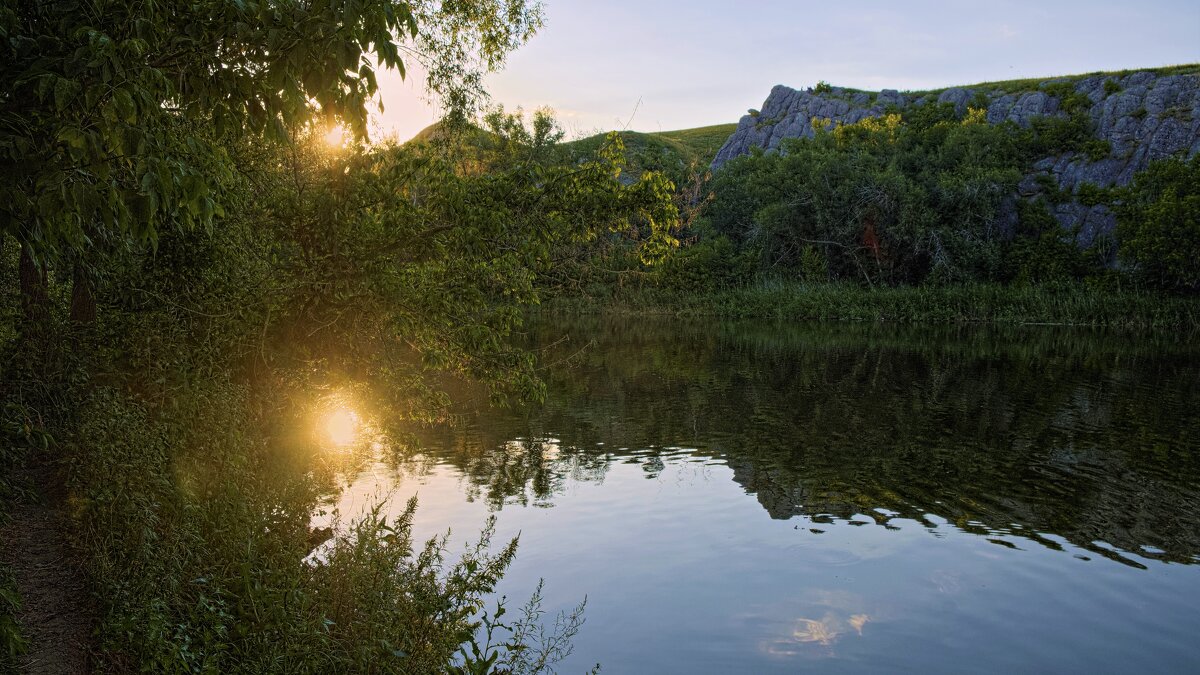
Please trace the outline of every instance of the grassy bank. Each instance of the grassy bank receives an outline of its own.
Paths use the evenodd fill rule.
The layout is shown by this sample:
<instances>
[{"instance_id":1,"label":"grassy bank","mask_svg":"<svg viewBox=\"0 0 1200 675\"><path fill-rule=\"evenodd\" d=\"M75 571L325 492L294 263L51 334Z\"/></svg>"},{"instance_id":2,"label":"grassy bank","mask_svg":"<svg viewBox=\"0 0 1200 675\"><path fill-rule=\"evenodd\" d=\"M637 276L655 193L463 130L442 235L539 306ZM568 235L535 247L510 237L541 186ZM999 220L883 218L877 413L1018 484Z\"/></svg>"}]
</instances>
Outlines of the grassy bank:
<instances>
[{"instance_id":1,"label":"grassy bank","mask_svg":"<svg viewBox=\"0 0 1200 675\"><path fill-rule=\"evenodd\" d=\"M16 672L18 657L27 649L27 642L17 618L22 604L8 556L12 551L0 550L0 673ZM11 523L10 502L24 495L16 476L22 454L15 441L19 440L25 430L9 421L9 414L0 418L0 539L7 539L6 529Z\"/></svg>"},{"instance_id":2,"label":"grassy bank","mask_svg":"<svg viewBox=\"0 0 1200 675\"><path fill-rule=\"evenodd\" d=\"M16 672L17 657L25 650L25 641L16 617L20 607L20 600L12 573L6 564L0 563L0 673Z\"/></svg>"},{"instance_id":3,"label":"grassy bank","mask_svg":"<svg viewBox=\"0 0 1200 675\"><path fill-rule=\"evenodd\" d=\"M541 311L575 313L615 312L700 317L859 321L919 323L986 323L1002 325L1042 324L1136 330L1169 330L1192 331L1200 329L1200 300L1143 291L1107 290L1081 283L1045 286L970 285L935 287L868 288L847 283L810 284L795 282L765 282L709 292L682 292L657 289L624 290L607 296L559 296L544 305Z\"/></svg>"}]
</instances>

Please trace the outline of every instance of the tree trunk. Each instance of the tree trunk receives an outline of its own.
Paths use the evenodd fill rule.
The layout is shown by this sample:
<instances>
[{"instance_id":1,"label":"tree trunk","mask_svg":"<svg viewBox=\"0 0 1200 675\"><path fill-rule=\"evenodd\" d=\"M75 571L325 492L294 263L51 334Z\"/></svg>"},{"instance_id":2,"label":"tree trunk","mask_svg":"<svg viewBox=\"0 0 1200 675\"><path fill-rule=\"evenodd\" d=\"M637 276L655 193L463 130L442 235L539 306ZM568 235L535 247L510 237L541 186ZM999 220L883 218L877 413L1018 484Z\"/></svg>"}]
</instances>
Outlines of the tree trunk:
<instances>
[{"instance_id":1,"label":"tree trunk","mask_svg":"<svg viewBox=\"0 0 1200 675\"><path fill-rule=\"evenodd\" d=\"M19 282L23 312L26 323L26 329L33 333L41 333L47 328L49 317L49 300L47 288L47 277L45 267L37 265L27 244L22 244L20 253L19 268Z\"/></svg>"},{"instance_id":2,"label":"tree trunk","mask_svg":"<svg viewBox=\"0 0 1200 675\"><path fill-rule=\"evenodd\" d=\"M71 322L77 324L89 324L94 322L96 317L96 305L94 291L94 284L91 276L84 265L76 260L73 270L72 292L69 316Z\"/></svg>"}]
</instances>

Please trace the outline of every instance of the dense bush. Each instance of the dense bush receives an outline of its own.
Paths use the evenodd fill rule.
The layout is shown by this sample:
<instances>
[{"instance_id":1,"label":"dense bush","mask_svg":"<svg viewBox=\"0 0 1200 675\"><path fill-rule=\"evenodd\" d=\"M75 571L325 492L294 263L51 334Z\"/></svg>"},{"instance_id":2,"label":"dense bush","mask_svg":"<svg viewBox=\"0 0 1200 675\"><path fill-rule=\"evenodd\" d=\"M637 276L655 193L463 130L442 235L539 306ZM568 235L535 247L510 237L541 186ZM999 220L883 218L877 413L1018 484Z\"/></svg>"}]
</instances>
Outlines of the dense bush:
<instances>
[{"instance_id":1,"label":"dense bush","mask_svg":"<svg viewBox=\"0 0 1200 675\"><path fill-rule=\"evenodd\" d=\"M1039 176L1041 197L1032 201L1017 196L1016 186L1037 159L1067 152L1081 153L1094 160L1110 154L1109 144L1093 137L1088 111L1091 103L1068 82L1045 85L1046 92L1060 99L1065 115L1034 118L1027 129L1009 123L987 124L984 108L970 107L961 116L951 104L927 103L846 125L813 119L814 137L785 140L777 152L759 151L728 161L712 182L713 199L706 213L707 225L736 244L740 253L751 249L762 254L761 268L773 276L854 281L868 286L933 283L993 282L1048 283L1110 274L1103 270L1114 261L1112 240L1101 240L1081 252L1076 243L1077 233L1063 230L1046 206L1074 199L1087 206L1113 204L1114 191L1083 183L1075 196L1062 190L1050 176ZM1187 287L1185 258L1195 255L1187 222L1191 207L1178 169L1142 179L1139 196L1127 199L1139 215L1126 214L1125 221L1157 219L1157 234L1127 225L1121 240L1134 246L1125 257L1164 286ZM1169 253L1161 238L1170 236L1178 245Z\"/></svg>"},{"instance_id":2,"label":"dense bush","mask_svg":"<svg viewBox=\"0 0 1200 675\"><path fill-rule=\"evenodd\" d=\"M758 262L755 253L745 248L739 250L727 237L719 236L701 240L694 244L677 249L652 269L657 284L661 287L677 291L706 292L737 286L753 276Z\"/></svg>"},{"instance_id":3,"label":"dense bush","mask_svg":"<svg viewBox=\"0 0 1200 675\"><path fill-rule=\"evenodd\" d=\"M714 229L739 243L756 245L763 253L764 268L799 269L805 251L816 251L827 262L829 275L835 279L856 279L867 284L918 283L929 279L945 282L995 278L1001 273L1002 235L998 224L1020 176L1021 136L1015 126L986 124L982 110L972 109L963 119L955 119L952 106L929 105L830 129L826 123L817 121L815 138L787 140L779 153L758 153L729 162L713 181L714 199L707 216Z\"/></svg>"},{"instance_id":4,"label":"dense bush","mask_svg":"<svg viewBox=\"0 0 1200 675\"><path fill-rule=\"evenodd\" d=\"M1188 161L1174 159L1156 163L1136 178L1130 187L1120 192L1117 210L1121 258L1139 278L1150 284L1167 289L1194 291L1200 290L1200 155Z\"/></svg>"},{"instance_id":5,"label":"dense bush","mask_svg":"<svg viewBox=\"0 0 1200 675\"><path fill-rule=\"evenodd\" d=\"M1022 283L1046 284L1081 279L1100 271L1104 261L1093 251L1080 249L1072 232L1065 231L1052 215L1044 201L1039 199L1031 202L1018 202L1018 222L1015 235L1007 245L1005 258L1007 265L1002 279Z\"/></svg>"}]
</instances>

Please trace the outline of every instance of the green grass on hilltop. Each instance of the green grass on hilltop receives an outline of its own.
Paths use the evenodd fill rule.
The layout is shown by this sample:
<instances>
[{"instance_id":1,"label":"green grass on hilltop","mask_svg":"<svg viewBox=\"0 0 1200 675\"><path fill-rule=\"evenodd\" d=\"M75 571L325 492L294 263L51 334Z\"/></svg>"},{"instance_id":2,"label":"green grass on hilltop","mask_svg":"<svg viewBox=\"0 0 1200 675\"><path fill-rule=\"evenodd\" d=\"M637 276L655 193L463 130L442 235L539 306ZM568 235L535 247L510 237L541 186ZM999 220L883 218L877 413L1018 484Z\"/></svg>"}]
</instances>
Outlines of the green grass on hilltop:
<instances>
[{"instance_id":1,"label":"green grass on hilltop","mask_svg":"<svg viewBox=\"0 0 1200 675\"><path fill-rule=\"evenodd\" d=\"M1193 63L1149 68L1138 68L1113 71L1097 71L1079 74L1061 75L976 83L967 85L957 85L925 90L909 90L906 94L919 95L939 94L952 88L980 89L989 91L998 90L1010 93L1038 90L1041 84L1050 81L1074 81L1097 76L1122 77L1139 72L1151 72L1158 76L1200 74L1200 63Z\"/></svg>"},{"instance_id":2,"label":"green grass on hilltop","mask_svg":"<svg viewBox=\"0 0 1200 675\"><path fill-rule=\"evenodd\" d=\"M624 131L618 132L624 143L631 168L636 171L652 170L662 172L677 182L684 179L693 165L702 170L709 166L721 147L737 127L736 122L697 128L660 132L647 132ZM574 152L586 154L595 151L609 135L605 132L566 143L566 147Z\"/></svg>"},{"instance_id":3,"label":"green grass on hilltop","mask_svg":"<svg viewBox=\"0 0 1200 675\"><path fill-rule=\"evenodd\" d=\"M677 144L686 151L691 154L693 158L704 164L710 163L721 147L737 127L737 123L728 123L689 129L646 134L648 136L657 136Z\"/></svg>"},{"instance_id":4,"label":"green grass on hilltop","mask_svg":"<svg viewBox=\"0 0 1200 675\"><path fill-rule=\"evenodd\" d=\"M447 125L442 121L438 121L426 127L419 132L406 142L406 144L418 144L446 140L448 136ZM474 125L462 130L463 135L462 139L468 142L483 142L497 138L489 131Z\"/></svg>"},{"instance_id":5,"label":"green grass on hilltop","mask_svg":"<svg viewBox=\"0 0 1200 675\"><path fill-rule=\"evenodd\" d=\"M662 171L676 181L684 179L690 167L694 165L702 170L708 167L721 147L737 127L737 122L696 128L659 132L618 131L625 145L630 167L637 172L648 170ZM605 141L610 131L563 143L562 147L572 154L585 155L595 152ZM436 122L417 133L408 143L418 144L431 142L444 137L446 132L442 122ZM468 142L485 140L489 132L479 128L467 138Z\"/></svg>"}]
</instances>

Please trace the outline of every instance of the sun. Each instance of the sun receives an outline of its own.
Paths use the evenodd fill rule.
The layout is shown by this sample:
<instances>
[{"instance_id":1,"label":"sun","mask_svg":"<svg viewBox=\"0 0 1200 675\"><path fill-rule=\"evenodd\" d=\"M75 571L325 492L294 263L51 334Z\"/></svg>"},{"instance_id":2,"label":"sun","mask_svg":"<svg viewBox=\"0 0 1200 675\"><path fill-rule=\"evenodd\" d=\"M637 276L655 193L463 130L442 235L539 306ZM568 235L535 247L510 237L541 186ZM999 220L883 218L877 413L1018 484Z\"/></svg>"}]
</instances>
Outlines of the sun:
<instances>
[{"instance_id":1,"label":"sun","mask_svg":"<svg viewBox=\"0 0 1200 675\"><path fill-rule=\"evenodd\" d=\"M322 139L327 146L334 149L339 149L343 148L348 140L346 130L343 126L334 124L323 134Z\"/></svg>"},{"instance_id":2,"label":"sun","mask_svg":"<svg viewBox=\"0 0 1200 675\"><path fill-rule=\"evenodd\" d=\"M324 421L324 431L329 440L335 445L341 447L349 446L357 441L360 434L361 421L358 414L353 410L344 406L340 406L329 412Z\"/></svg>"}]
</instances>

